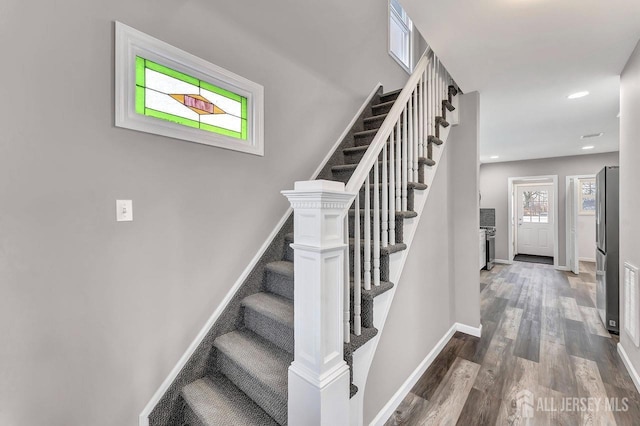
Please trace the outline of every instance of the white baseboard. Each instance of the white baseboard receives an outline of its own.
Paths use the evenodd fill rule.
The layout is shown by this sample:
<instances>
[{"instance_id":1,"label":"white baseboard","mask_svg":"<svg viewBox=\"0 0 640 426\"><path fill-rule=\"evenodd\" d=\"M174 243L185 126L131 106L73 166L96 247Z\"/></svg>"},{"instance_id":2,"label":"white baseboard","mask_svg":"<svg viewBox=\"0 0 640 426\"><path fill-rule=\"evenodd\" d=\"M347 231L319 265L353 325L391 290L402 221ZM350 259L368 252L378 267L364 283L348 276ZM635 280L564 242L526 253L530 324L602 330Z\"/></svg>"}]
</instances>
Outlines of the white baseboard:
<instances>
[{"instance_id":1,"label":"white baseboard","mask_svg":"<svg viewBox=\"0 0 640 426\"><path fill-rule=\"evenodd\" d=\"M513 264L513 261L511 261L503 259L494 259L494 263L503 264Z\"/></svg>"},{"instance_id":2,"label":"white baseboard","mask_svg":"<svg viewBox=\"0 0 640 426\"><path fill-rule=\"evenodd\" d=\"M596 263L596 259L594 258L579 257L579 261L586 262Z\"/></svg>"},{"instance_id":3,"label":"white baseboard","mask_svg":"<svg viewBox=\"0 0 640 426\"><path fill-rule=\"evenodd\" d=\"M478 327L473 327L459 323L455 323L443 336L425 358L405 381L388 402L375 417L370 424L375 426L382 425L388 420L409 392L444 348L456 331L471 335L479 338L481 334L482 324Z\"/></svg>"},{"instance_id":4,"label":"white baseboard","mask_svg":"<svg viewBox=\"0 0 640 426\"><path fill-rule=\"evenodd\" d=\"M460 332L476 337L480 338L481 337L482 325L478 327L474 327L467 325L459 323L455 323L454 326L456 327L456 331Z\"/></svg>"},{"instance_id":5,"label":"white baseboard","mask_svg":"<svg viewBox=\"0 0 640 426\"><path fill-rule=\"evenodd\" d=\"M640 392L640 376L628 357L627 353L621 343L617 343L617 349L620 356L635 385L636 389Z\"/></svg>"},{"instance_id":6,"label":"white baseboard","mask_svg":"<svg viewBox=\"0 0 640 426\"><path fill-rule=\"evenodd\" d=\"M383 425L391 416L406 396L431 364L453 336L457 330L457 322L447 331L425 358L405 381L392 397L371 422L370 425Z\"/></svg>"}]
</instances>

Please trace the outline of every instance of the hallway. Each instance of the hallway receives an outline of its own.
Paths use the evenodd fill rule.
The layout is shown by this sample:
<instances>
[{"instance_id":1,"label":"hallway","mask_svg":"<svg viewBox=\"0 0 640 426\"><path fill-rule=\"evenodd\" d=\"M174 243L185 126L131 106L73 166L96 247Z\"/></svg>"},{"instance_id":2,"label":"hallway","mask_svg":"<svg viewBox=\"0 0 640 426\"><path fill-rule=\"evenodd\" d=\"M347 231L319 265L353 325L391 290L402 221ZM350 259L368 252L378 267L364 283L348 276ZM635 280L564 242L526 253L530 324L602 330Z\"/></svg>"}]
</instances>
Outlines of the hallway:
<instances>
[{"instance_id":1,"label":"hallway","mask_svg":"<svg viewBox=\"0 0 640 426\"><path fill-rule=\"evenodd\" d=\"M640 396L616 351L617 337L609 335L600 322L595 306L595 273L591 264L582 264L580 276L554 270L552 266L517 262L512 265L496 265L493 270L481 272L481 297L482 335L480 339L460 333L456 333L404 400L385 425L508 425L512 424L551 425L635 425L640 420Z\"/></svg>"}]
</instances>

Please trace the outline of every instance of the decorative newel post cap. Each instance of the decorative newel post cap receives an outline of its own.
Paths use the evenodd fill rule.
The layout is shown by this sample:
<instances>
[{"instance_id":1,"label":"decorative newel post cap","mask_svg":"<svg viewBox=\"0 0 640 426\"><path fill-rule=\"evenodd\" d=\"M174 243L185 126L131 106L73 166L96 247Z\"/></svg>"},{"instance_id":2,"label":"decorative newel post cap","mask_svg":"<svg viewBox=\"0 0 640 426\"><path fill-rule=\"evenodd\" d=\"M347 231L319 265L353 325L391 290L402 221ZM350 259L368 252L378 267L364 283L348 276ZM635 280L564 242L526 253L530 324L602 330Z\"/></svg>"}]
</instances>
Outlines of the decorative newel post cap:
<instances>
[{"instance_id":1,"label":"decorative newel post cap","mask_svg":"<svg viewBox=\"0 0 640 426\"><path fill-rule=\"evenodd\" d=\"M299 181L295 182L294 189L296 191L323 192L345 192L345 184L342 182L323 180L312 180L310 181Z\"/></svg>"}]
</instances>

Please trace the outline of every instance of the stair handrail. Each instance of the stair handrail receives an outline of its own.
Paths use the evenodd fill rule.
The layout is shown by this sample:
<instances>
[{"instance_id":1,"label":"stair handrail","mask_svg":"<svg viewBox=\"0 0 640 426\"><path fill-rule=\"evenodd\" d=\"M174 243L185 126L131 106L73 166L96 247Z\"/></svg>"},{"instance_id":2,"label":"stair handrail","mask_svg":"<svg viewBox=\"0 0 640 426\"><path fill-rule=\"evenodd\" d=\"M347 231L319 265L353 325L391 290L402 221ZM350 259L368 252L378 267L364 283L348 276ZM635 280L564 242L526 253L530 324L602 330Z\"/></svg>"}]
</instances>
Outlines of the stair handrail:
<instances>
[{"instance_id":1,"label":"stair handrail","mask_svg":"<svg viewBox=\"0 0 640 426\"><path fill-rule=\"evenodd\" d=\"M431 48L428 46L423 55L416 65L413 72L397 98L378 131L345 187L345 192L357 192L361 188L374 165L396 124L400 118L406 104L419 82L421 77L435 56Z\"/></svg>"}]
</instances>

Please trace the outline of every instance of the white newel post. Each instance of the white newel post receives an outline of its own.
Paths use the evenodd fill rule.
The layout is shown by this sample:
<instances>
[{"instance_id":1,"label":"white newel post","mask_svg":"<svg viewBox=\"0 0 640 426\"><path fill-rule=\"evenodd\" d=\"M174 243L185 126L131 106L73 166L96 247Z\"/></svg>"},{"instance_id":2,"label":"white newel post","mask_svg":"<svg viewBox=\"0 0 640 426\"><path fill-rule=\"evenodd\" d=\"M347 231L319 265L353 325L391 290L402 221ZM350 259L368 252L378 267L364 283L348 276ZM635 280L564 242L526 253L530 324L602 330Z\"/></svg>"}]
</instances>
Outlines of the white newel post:
<instances>
[{"instance_id":1,"label":"white newel post","mask_svg":"<svg viewBox=\"0 0 640 426\"><path fill-rule=\"evenodd\" d=\"M349 369L343 357L344 332L343 327L344 307L345 263L348 246L344 240L345 218L356 194L346 193L344 184L339 182L316 180L296 182L294 191L281 191L291 203L294 213L294 304L295 356L288 373L288 425L293 426L340 426L349 424L349 403L350 381Z\"/></svg>"}]
</instances>

